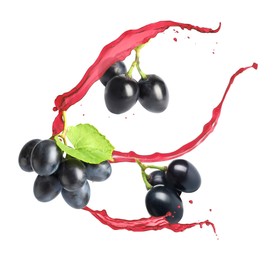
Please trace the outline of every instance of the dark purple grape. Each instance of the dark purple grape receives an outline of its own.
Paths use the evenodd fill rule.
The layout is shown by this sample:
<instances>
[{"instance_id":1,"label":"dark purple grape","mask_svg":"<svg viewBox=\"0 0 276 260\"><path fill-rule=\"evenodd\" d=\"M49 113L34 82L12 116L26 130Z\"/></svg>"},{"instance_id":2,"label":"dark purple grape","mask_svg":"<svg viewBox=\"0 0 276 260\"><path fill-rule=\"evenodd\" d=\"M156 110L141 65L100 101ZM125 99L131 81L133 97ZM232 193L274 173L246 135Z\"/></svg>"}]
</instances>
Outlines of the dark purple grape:
<instances>
[{"instance_id":1,"label":"dark purple grape","mask_svg":"<svg viewBox=\"0 0 276 260\"><path fill-rule=\"evenodd\" d=\"M36 199L42 202L48 202L52 200L58 196L62 189L62 187L58 178L55 174L51 174L53 175L46 176L42 176L38 175L34 183L33 189L34 195Z\"/></svg>"},{"instance_id":2,"label":"dark purple grape","mask_svg":"<svg viewBox=\"0 0 276 260\"><path fill-rule=\"evenodd\" d=\"M47 176L52 174L57 170L62 159L62 152L56 144L54 140L48 139L47 139L37 143L33 149L31 155L31 160L30 158L31 165L34 171L38 174L43 176Z\"/></svg>"},{"instance_id":3,"label":"dark purple grape","mask_svg":"<svg viewBox=\"0 0 276 260\"><path fill-rule=\"evenodd\" d=\"M107 85L108 81L112 79L114 77L119 75L124 74L127 72L127 69L124 63L125 62L119 61L115 63L108 69L107 70L100 79L101 83L105 86Z\"/></svg>"},{"instance_id":4,"label":"dark purple grape","mask_svg":"<svg viewBox=\"0 0 276 260\"><path fill-rule=\"evenodd\" d=\"M175 188L181 191L188 193L194 192L194 191L198 190L201 184L201 178L199 173L193 164L192 164L186 160L182 159L176 159L169 164L168 167L166 174L166 178L167 182Z\"/></svg>"},{"instance_id":5,"label":"dark purple grape","mask_svg":"<svg viewBox=\"0 0 276 260\"><path fill-rule=\"evenodd\" d=\"M148 176L148 182L153 186L157 185L162 184L169 187L180 196L182 192L179 190L173 188L175 187L170 187L166 180L166 175L165 171L158 170L151 172Z\"/></svg>"},{"instance_id":6,"label":"dark purple grape","mask_svg":"<svg viewBox=\"0 0 276 260\"><path fill-rule=\"evenodd\" d=\"M91 164L85 163L86 169L86 173L87 179L93 181L97 182L101 182L104 181L110 177L112 170L111 163L110 165L109 161L104 161L99 164Z\"/></svg>"},{"instance_id":7,"label":"dark purple grape","mask_svg":"<svg viewBox=\"0 0 276 260\"><path fill-rule=\"evenodd\" d=\"M183 204L181 199L179 195L173 190L166 186L162 185L156 185L151 188L148 192L145 200L146 206L148 213L152 216L165 216L169 211L170 215L166 217L167 221L170 223L178 223L181 219L183 215Z\"/></svg>"},{"instance_id":8,"label":"dark purple grape","mask_svg":"<svg viewBox=\"0 0 276 260\"><path fill-rule=\"evenodd\" d=\"M106 85L104 97L105 97L105 102L107 109L111 112L115 114L120 114L125 112L129 110L137 102L139 94L139 88L137 83L136 80L135 80L124 75L119 75L121 76L116 76L111 79Z\"/></svg>"},{"instance_id":9,"label":"dark purple grape","mask_svg":"<svg viewBox=\"0 0 276 260\"><path fill-rule=\"evenodd\" d=\"M90 199L90 187L88 181L85 181L84 185L80 188L74 191L69 191L65 189L62 189L62 192L61 192L64 199L67 204L76 209L81 209L87 205Z\"/></svg>"},{"instance_id":10,"label":"dark purple grape","mask_svg":"<svg viewBox=\"0 0 276 260\"><path fill-rule=\"evenodd\" d=\"M149 76L148 74L146 79L140 79L138 83L139 87L139 101L144 108L151 112L158 113L162 112L167 108L169 100L169 95L167 87L165 83L161 78L154 74L150 74Z\"/></svg>"},{"instance_id":11,"label":"dark purple grape","mask_svg":"<svg viewBox=\"0 0 276 260\"><path fill-rule=\"evenodd\" d=\"M60 165L60 166L56 172L64 189L68 190L69 191L74 191L82 187L84 184L87 178L86 179L85 167L83 163L77 159L73 158L68 158L63 161Z\"/></svg>"},{"instance_id":12,"label":"dark purple grape","mask_svg":"<svg viewBox=\"0 0 276 260\"><path fill-rule=\"evenodd\" d=\"M19 154L18 161L20 168L24 171L28 172L32 172L33 170L30 160L32 151L34 147L37 143L41 141L40 139L35 139L28 141L22 148Z\"/></svg>"},{"instance_id":13,"label":"dark purple grape","mask_svg":"<svg viewBox=\"0 0 276 260\"><path fill-rule=\"evenodd\" d=\"M165 176L165 172L160 170L156 170L152 172L148 175L148 179L147 179L149 183L153 186L160 184L166 185L165 184L166 181Z\"/></svg>"}]
</instances>

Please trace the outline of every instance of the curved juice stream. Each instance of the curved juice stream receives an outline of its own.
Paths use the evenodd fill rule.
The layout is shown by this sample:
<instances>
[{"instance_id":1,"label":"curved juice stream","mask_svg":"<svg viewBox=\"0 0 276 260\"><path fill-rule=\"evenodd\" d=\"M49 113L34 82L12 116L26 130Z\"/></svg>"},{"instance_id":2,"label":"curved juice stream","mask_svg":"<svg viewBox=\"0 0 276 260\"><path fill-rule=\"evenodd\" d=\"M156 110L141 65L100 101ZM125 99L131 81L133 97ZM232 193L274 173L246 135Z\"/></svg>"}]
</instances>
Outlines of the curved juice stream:
<instances>
[{"instance_id":1,"label":"curved juice stream","mask_svg":"<svg viewBox=\"0 0 276 260\"><path fill-rule=\"evenodd\" d=\"M173 26L177 26L182 29L195 30L202 33L215 33L219 31L221 25L216 29L195 26L190 24L181 23L172 21L160 21L155 23L149 24L135 30L129 30L125 32L115 40L108 44L103 48L95 62L90 66L79 83L74 88L67 92L56 97L54 111L60 111L53 123L52 130L53 137L63 131L62 111L66 111L70 107L82 99L90 88L104 73L109 67L117 61L123 60L130 55L131 51L138 46L147 42L158 34Z\"/></svg>"}]
</instances>

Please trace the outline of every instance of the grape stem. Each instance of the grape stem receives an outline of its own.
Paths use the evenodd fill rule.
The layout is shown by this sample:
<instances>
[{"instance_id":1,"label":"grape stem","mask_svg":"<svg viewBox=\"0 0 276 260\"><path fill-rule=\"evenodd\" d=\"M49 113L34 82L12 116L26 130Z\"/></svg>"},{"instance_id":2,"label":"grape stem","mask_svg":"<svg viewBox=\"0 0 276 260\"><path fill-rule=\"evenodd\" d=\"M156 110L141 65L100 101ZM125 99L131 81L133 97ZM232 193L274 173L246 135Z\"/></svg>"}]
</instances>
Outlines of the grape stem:
<instances>
[{"instance_id":1,"label":"grape stem","mask_svg":"<svg viewBox=\"0 0 276 260\"><path fill-rule=\"evenodd\" d=\"M146 42L145 44L142 44L135 48L136 55L135 58L136 62L137 60L136 65L136 67L142 79L146 79L147 77L147 75L141 70L140 65L140 53L141 49L145 46Z\"/></svg>"},{"instance_id":2,"label":"grape stem","mask_svg":"<svg viewBox=\"0 0 276 260\"><path fill-rule=\"evenodd\" d=\"M141 170L142 178L143 180L147 190L151 189L152 187L152 185L148 182L148 178L149 178L147 174L146 173L146 169L157 169L162 171L166 171L167 169L167 167L165 166L147 165L146 165L142 163L140 162L142 161L136 160L136 163L140 166Z\"/></svg>"},{"instance_id":3,"label":"grape stem","mask_svg":"<svg viewBox=\"0 0 276 260\"><path fill-rule=\"evenodd\" d=\"M132 78L132 74L135 67L136 67L136 68L140 75L142 79L146 79L147 77L147 75L141 70L140 65L140 50L144 47L146 43L140 45L134 49L135 51L135 59L132 63L130 68L126 74L128 77Z\"/></svg>"},{"instance_id":4,"label":"grape stem","mask_svg":"<svg viewBox=\"0 0 276 260\"><path fill-rule=\"evenodd\" d=\"M59 136L63 141L66 146L67 144L66 138L67 128L68 130L67 123L67 118L66 113L64 110L62 113L62 117L64 125L64 126L63 130L61 134L59 134Z\"/></svg>"},{"instance_id":5,"label":"grape stem","mask_svg":"<svg viewBox=\"0 0 276 260\"><path fill-rule=\"evenodd\" d=\"M167 20L164 21L160 21L148 24L140 28L126 31L120 35L117 39L104 46L98 57L92 65L87 70L77 85L70 90L56 97L54 103L53 111L58 111L58 114L55 118L52 124L52 136L59 134L63 129L62 111L66 111L73 105L81 100L87 93L90 88L105 72L111 65L120 60L123 60L130 55L132 50L154 38L156 36L171 27L175 26L179 27L183 30L186 29L190 31L195 30L201 33L217 33L221 27L221 22L216 29L201 27L195 25ZM123 159L124 154L120 154L120 160ZM130 161L134 161L134 156Z\"/></svg>"}]
</instances>

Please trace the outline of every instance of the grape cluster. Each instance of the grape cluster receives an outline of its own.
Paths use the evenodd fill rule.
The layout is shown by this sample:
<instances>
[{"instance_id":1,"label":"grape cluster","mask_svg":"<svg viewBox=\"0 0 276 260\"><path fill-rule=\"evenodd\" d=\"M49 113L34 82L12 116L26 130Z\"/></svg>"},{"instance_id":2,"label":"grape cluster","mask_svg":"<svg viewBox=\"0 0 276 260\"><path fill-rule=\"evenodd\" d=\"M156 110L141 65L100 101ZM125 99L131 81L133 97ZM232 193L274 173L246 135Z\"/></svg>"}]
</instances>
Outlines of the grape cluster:
<instances>
[{"instance_id":1,"label":"grape cluster","mask_svg":"<svg viewBox=\"0 0 276 260\"><path fill-rule=\"evenodd\" d=\"M34 182L33 188L33 192L36 199L42 202L48 202L54 199L61 193L63 198L67 204L76 209L80 209L88 204L90 197L90 186L88 181L100 182L106 180L110 176L112 171L110 163L108 161L104 161L99 164L89 164L72 157L64 157L62 152L54 140L50 139L41 140L39 139L33 139L26 143L22 148L19 154L18 162L21 169L26 172L36 172L37 176Z\"/></svg>"},{"instance_id":2,"label":"grape cluster","mask_svg":"<svg viewBox=\"0 0 276 260\"><path fill-rule=\"evenodd\" d=\"M158 76L154 74L148 74L145 78L141 78L138 82L127 74L127 70L126 66L123 61L118 61L111 66L104 74L100 79L101 83L105 86L105 94L104 92L105 103L108 110L113 113L118 114L124 113L134 106L139 99L140 104L147 110L151 112L158 113L163 112L167 108L169 100L169 96L167 87L164 81Z\"/></svg>"},{"instance_id":3,"label":"grape cluster","mask_svg":"<svg viewBox=\"0 0 276 260\"><path fill-rule=\"evenodd\" d=\"M201 182L201 178L199 173L192 163L186 160L182 159L176 159L169 164L166 170L156 170L147 175L147 180L152 186L148 191L146 195L145 202L148 213L152 216L165 216L169 212L166 218L169 223L178 223L181 219L183 215L184 210L182 201L180 196L182 192L189 193L194 192L200 188Z\"/></svg>"}]
</instances>

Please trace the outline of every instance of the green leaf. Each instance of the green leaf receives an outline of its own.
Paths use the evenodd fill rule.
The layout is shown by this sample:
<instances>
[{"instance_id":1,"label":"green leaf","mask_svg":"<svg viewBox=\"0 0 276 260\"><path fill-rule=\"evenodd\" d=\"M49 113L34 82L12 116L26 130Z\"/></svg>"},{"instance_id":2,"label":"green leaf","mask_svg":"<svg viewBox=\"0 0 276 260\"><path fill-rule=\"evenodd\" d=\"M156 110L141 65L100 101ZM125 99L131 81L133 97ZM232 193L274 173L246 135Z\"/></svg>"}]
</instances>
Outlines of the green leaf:
<instances>
[{"instance_id":1,"label":"green leaf","mask_svg":"<svg viewBox=\"0 0 276 260\"><path fill-rule=\"evenodd\" d=\"M112 153L114 149L111 143L107 140L105 136L100 133L95 127L89 124L78 124L80 125L68 127L67 131L66 136L70 142L74 146L72 147L68 146L63 143L60 139L58 135L54 137L58 147L67 154L82 161L93 164L98 164L106 160L112 160Z\"/></svg>"}]
</instances>

